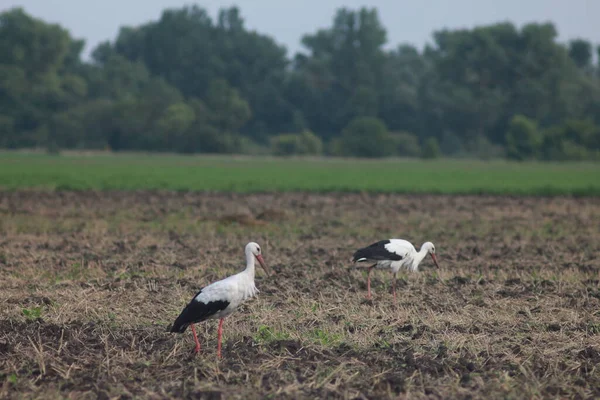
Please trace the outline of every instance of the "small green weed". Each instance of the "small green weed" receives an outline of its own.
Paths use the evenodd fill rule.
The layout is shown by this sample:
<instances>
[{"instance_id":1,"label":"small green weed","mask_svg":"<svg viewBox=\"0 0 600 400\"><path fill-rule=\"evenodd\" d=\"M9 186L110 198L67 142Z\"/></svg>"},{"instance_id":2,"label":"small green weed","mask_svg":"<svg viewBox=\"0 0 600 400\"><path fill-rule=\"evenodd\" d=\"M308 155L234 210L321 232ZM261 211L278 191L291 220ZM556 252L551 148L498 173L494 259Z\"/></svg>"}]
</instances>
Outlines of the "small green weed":
<instances>
[{"instance_id":1,"label":"small green weed","mask_svg":"<svg viewBox=\"0 0 600 400\"><path fill-rule=\"evenodd\" d=\"M40 307L34 307L30 308L23 308L22 311L23 314L27 319L34 320L41 318L42 312L42 308Z\"/></svg>"},{"instance_id":2,"label":"small green weed","mask_svg":"<svg viewBox=\"0 0 600 400\"><path fill-rule=\"evenodd\" d=\"M325 331L321 329L315 329L310 333L313 340L318 343L324 346L330 346L334 345L340 341L342 337L338 334L332 334Z\"/></svg>"},{"instance_id":3,"label":"small green weed","mask_svg":"<svg viewBox=\"0 0 600 400\"><path fill-rule=\"evenodd\" d=\"M290 335L286 332L273 331L273 329L265 325L261 325L258 330L257 334L255 336L255 341L259 343L266 343L274 341L290 339Z\"/></svg>"}]
</instances>

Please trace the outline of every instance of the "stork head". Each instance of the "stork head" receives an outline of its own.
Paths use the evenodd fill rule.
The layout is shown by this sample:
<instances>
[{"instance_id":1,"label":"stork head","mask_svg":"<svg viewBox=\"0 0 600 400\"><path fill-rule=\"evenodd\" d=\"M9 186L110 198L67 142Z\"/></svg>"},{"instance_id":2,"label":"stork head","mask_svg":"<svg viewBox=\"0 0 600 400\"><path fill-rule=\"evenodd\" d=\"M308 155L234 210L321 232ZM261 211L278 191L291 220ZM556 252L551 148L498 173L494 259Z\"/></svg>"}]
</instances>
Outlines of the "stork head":
<instances>
[{"instance_id":1,"label":"stork head","mask_svg":"<svg viewBox=\"0 0 600 400\"><path fill-rule=\"evenodd\" d=\"M256 258L263 269L268 276L270 275L269 270L262 256L262 252L261 248L257 243L253 242L250 242L246 245L245 250L247 257L252 256Z\"/></svg>"},{"instance_id":2,"label":"stork head","mask_svg":"<svg viewBox=\"0 0 600 400\"><path fill-rule=\"evenodd\" d=\"M434 244L431 242L426 242L422 245L422 249L426 249L427 251L431 256L436 266L436 267L440 268L436 258L436 252Z\"/></svg>"}]
</instances>

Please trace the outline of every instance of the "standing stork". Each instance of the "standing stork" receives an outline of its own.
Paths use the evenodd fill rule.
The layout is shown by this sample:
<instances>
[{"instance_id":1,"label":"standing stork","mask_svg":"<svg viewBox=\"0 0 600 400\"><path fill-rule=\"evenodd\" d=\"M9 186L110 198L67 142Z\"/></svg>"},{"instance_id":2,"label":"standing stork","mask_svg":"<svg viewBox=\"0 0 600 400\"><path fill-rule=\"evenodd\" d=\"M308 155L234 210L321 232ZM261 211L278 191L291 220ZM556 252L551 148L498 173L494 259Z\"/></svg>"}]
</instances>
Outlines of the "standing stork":
<instances>
[{"instance_id":1,"label":"standing stork","mask_svg":"<svg viewBox=\"0 0 600 400\"><path fill-rule=\"evenodd\" d=\"M368 276L367 287L368 291L367 298L371 300L370 279L372 270L375 266L379 269L391 269L394 275L393 284L393 289L394 303L396 300L396 289L397 272L402 268L416 272L421 261L425 258L427 254L430 254L436 266L439 268L435 254L435 246L430 242L425 242L421 247L420 251L417 252L414 246L408 241L401 239L389 239L379 241L359 250L354 253L352 261L355 263L366 262L376 262L368 268Z\"/></svg>"},{"instance_id":2,"label":"standing stork","mask_svg":"<svg viewBox=\"0 0 600 400\"><path fill-rule=\"evenodd\" d=\"M254 283L255 273L255 259L259 262L267 275L269 275L268 268L262 256L260 246L254 242L250 242L245 246L246 266L245 270L222 280L213 283L201 289L183 310L172 325L170 332L175 333L183 333L189 325L192 331L196 346L194 352L200 352L200 344L193 324L210 319L219 319L218 334L218 343L217 356L221 357L222 326L225 317L232 313L245 301L254 296L259 292Z\"/></svg>"}]
</instances>

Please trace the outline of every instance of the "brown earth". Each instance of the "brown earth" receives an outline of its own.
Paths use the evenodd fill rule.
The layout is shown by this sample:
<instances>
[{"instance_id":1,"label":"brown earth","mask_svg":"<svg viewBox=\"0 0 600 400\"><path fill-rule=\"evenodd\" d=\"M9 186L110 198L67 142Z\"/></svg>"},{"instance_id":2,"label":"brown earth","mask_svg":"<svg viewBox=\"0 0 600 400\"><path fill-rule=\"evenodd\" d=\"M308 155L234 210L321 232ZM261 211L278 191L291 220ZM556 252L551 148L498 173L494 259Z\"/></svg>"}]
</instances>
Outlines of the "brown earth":
<instances>
[{"instance_id":1,"label":"brown earth","mask_svg":"<svg viewBox=\"0 0 600 400\"><path fill-rule=\"evenodd\" d=\"M362 398L600 398L600 199L369 195L261 194L257 195L132 192L41 193L42 192L0 192L0 398L10 398ZM198 325L203 353L193 357L191 333L169 334L165 330L201 286L243 269L243 246L252 239L262 245L266 260L277 274L267 279L259 268L256 281L261 293L225 321L223 359L216 360L216 320ZM374 301L366 302L366 271L352 268L349 259L356 248L387 237L404 237L418 246L428 240L434 241L442 270L436 270L428 258L416 274L404 274L398 289L398 306L392 303L390 274L379 270L373 278Z\"/></svg>"}]
</instances>

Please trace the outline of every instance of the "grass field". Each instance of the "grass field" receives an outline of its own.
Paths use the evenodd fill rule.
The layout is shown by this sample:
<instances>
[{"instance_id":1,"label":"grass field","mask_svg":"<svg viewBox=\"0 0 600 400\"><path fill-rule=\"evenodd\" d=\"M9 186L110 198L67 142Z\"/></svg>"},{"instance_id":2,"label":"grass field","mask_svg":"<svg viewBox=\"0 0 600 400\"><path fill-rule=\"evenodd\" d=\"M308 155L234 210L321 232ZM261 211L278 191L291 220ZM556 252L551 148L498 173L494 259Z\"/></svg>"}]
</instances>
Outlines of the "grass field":
<instances>
[{"instance_id":1,"label":"grass field","mask_svg":"<svg viewBox=\"0 0 600 400\"><path fill-rule=\"evenodd\" d=\"M548 164L438 160L285 160L273 158L68 154L58 156L0 152L0 398L235 398L239 399L358 398L445 398L468 399L511 398L600 398L600 164ZM216 359L216 321L198 324L203 352L194 357L191 334L175 335L165 331L200 287L243 269L243 246L250 240L258 242L275 275L266 278L259 268L256 283L261 293L225 320L223 360ZM349 260L355 249L387 237L404 237L418 246L429 240L435 243L441 269L435 269L428 258L416 274L404 274L399 283L397 305L392 302L390 274L379 270L372 279L374 301L366 301L366 271L351 267Z\"/></svg>"},{"instance_id":2,"label":"grass field","mask_svg":"<svg viewBox=\"0 0 600 400\"><path fill-rule=\"evenodd\" d=\"M11 190L26 188L69 190L126 190L157 189L182 191L265 192L269 191L352 192L360 191L375 192L449 194L588 195L600 195L600 164L584 163L522 163L446 160L432 161L410 160L337 160L333 159L291 160L267 158L154 155L68 155L54 156L39 154L0 153L0 188Z\"/></svg>"},{"instance_id":3,"label":"grass field","mask_svg":"<svg viewBox=\"0 0 600 400\"><path fill-rule=\"evenodd\" d=\"M393 194L242 194L94 191L41 193L29 190L0 192L0 398L236 398L240 399L357 398L443 398L466 399L515 398L598 398L600 394L600 227L600 202L598 198L397 195ZM216 320L198 325L204 352L194 358L192 334L172 335L165 331L199 287L243 269L243 246L252 239L262 245L264 256L276 274L268 277L257 271L258 296L225 320L223 360L216 360ZM418 245L429 239L435 243L441 270L435 269L428 258L416 274L404 274L398 289L399 304L393 305L388 272L373 273L374 301L365 301L367 272L352 268L349 259L356 248L390 236L403 236Z\"/></svg>"}]
</instances>

